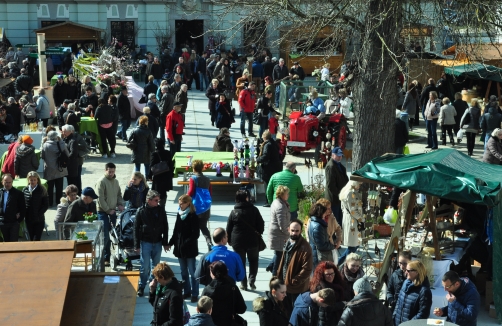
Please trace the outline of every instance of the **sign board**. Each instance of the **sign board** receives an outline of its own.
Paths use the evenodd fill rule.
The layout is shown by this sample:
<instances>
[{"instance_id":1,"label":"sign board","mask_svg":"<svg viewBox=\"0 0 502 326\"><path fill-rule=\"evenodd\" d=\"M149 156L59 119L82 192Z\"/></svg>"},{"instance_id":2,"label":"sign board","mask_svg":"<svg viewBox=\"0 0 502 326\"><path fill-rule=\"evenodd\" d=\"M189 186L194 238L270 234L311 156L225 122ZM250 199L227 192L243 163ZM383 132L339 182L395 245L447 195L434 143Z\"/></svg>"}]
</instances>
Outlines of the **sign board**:
<instances>
[{"instance_id":1,"label":"sign board","mask_svg":"<svg viewBox=\"0 0 502 326\"><path fill-rule=\"evenodd\" d=\"M36 44L16 44L15 47L20 48L24 48L35 47L35 48L39 46Z\"/></svg>"},{"instance_id":2,"label":"sign board","mask_svg":"<svg viewBox=\"0 0 502 326\"><path fill-rule=\"evenodd\" d=\"M56 55L65 53L62 51L64 50L48 50L44 51L41 51L40 54L43 55L53 55L55 54Z\"/></svg>"},{"instance_id":3,"label":"sign board","mask_svg":"<svg viewBox=\"0 0 502 326\"><path fill-rule=\"evenodd\" d=\"M28 56L28 57L33 58L38 58L38 53L30 53Z\"/></svg>"}]
</instances>

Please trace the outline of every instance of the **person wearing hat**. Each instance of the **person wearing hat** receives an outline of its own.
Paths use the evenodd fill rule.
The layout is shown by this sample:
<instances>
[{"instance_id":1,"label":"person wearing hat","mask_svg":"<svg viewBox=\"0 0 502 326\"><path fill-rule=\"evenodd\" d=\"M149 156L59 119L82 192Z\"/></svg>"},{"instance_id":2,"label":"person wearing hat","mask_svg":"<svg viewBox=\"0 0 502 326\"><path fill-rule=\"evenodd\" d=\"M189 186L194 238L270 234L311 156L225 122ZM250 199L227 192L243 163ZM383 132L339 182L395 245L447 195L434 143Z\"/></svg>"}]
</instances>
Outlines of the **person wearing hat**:
<instances>
[{"instance_id":1,"label":"person wearing hat","mask_svg":"<svg viewBox=\"0 0 502 326\"><path fill-rule=\"evenodd\" d=\"M330 288L325 288L315 293L305 292L299 295L295 302L289 322L291 326L317 326L319 318L319 307L323 307L334 306L336 301L335 292Z\"/></svg>"},{"instance_id":2,"label":"person wearing hat","mask_svg":"<svg viewBox=\"0 0 502 326\"><path fill-rule=\"evenodd\" d=\"M305 78L305 73L303 69L300 65L299 62L295 62L294 61L293 66L290 70L289 75L291 76L298 75L299 77L299 79L303 81Z\"/></svg>"},{"instance_id":3,"label":"person wearing hat","mask_svg":"<svg viewBox=\"0 0 502 326\"><path fill-rule=\"evenodd\" d=\"M73 102L72 101L68 99L65 99L58 109L57 112L57 119L59 130L62 130L62 126L66 124L65 122L64 115L68 109L68 105Z\"/></svg>"},{"instance_id":4,"label":"person wearing hat","mask_svg":"<svg viewBox=\"0 0 502 326\"><path fill-rule=\"evenodd\" d=\"M64 82L64 79L62 75L58 75L57 78L57 82L55 86L53 88L53 97L56 108L57 107L61 106L66 98L67 98L67 86Z\"/></svg>"},{"instance_id":5,"label":"person wearing hat","mask_svg":"<svg viewBox=\"0 0 502 326\"><path fill-rule=\"evenodd\" d=\"M392 316L389 309L373 294L372 287L367 276L365 276L354 283L353 288L355 296L352 300L348 302L338 324L342 326L346 325L369 326L393 326Z\"/></svg>"},{"instance_id":6,"label":"person wearing hat","mask_svg":"<svg viewBox=\"0 0 502 326\"><path fill-rule=\"evenodd\" d=\"M72 202L68 207L64 221L65 223L70 222L75 223L79 221L84 221L84 213L91 212L96 215L97 213L96 203L93 201L98 198L93 188L87 187L82 190L82 196L78 199Z\"/></svg>"},{"instance_id":7,"label":"person wearing hat","mask_svg":"<svg viewBox=\"0 0 502 326\"><path fill-rule=\"evenodd\" d=\"M39 160L35 153L35 147L31 144L33 144L33 139L28 135L23 135L22 138L22 143L16 150L16 156L14 160L15 174L21 178L25 178L29 171L37 171L39 166Z\"/></svg>"},{"instance_id":8,"label":"person wearing hat","mask_svg":"<svg viewBox=\"0 0 502 326\"><path fill-rule=\"evenodd\" d=\"M334 215L339 225L342 225L343 214L341 208L341 202L339 199L339 194L342 188L348 183L349 179L347 175L346 168L341 162L343 158L343 150L339 147L334 147L331 152L331 158L326 165L325 170L326 179L325 194L325 198L331 202L331 208Z\"/></svg>"},{"instance_id":9,"label":"person wearing hat","mask_svg":"<svg viewBox=\"0 0 502 326\"><path fill-rule=\"evenodd\" d=\"M173 110L167 115L166 120L165 128L168 138L167 136L169 142L171 155L174 157L175 153L181 151L181 144L183 132L184 124L182 115L180 112L182 108L182 104L179 102L175 102L173 105Z\"/></svg>"}]
</instances>

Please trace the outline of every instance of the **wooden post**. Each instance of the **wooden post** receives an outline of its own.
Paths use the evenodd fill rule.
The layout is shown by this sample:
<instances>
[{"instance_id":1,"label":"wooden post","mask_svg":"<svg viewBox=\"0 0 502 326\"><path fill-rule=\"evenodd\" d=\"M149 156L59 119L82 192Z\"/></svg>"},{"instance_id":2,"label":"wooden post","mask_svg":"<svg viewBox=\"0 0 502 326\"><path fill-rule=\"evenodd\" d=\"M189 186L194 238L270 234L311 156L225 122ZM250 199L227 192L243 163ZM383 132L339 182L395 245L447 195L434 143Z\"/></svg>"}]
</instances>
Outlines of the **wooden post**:
<instances>
[{"instance_id":1,"label":"wooden post","mask_svg":"<svg viewBox=\"0 0 502 326\"><path fill-rule=\"evenodd\" d=\"M490 80L488 84L487 89L485 95L485 102L488 102L490 90L491 89L492 81Z\"/></svg>"},{"instance_id":2,"label":"wooden post","mask_svg":"<svg viewBox=\"0 0 502 326\"><path fill-rule=\"evenodd\" d=\"M433 239L433 244L435 252L435 260L441 260L441 255L439 247L437 230L436 225L436 218L434 210L433 212L432 200L432 196L427 195L426 197L426 201L427 207L429 213L430 229L432 233Z\"/></svg>"},{"instance_id":3,"label":"wooden post","mask_svg":"<svg viewBox=\"0 0 502 326\"><path fill-rule=\"evenodd\" d=\"M46 59L46 55L42 55L41 52L46 50L45 43L45 33L37 33L38 57L39 55L39 79L40 87L43 87L41 88L47 87L47 72Z\"/></svg>"}]
</instances>

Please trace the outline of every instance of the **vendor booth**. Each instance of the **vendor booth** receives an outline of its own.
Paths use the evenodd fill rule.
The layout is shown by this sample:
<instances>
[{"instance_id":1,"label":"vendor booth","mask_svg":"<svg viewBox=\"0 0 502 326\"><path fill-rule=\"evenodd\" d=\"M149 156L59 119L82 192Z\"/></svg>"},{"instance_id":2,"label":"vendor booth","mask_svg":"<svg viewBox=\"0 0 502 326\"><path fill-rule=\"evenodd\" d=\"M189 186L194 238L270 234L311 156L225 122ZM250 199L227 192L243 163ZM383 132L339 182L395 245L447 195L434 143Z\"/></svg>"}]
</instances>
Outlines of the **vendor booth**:
<instances>
[{"instance_id":1,"label":"vendor booth","mask_svg":"<svg viewBox=\"0 0 502 326\"><path fill-rule=\"evenodd\" d=\"M502 238L502 204L501 199L502 167L488 164L472 159L468 156L454 149L443 149L422 154L406 155L388 154L374 159L352 174L351 179L359 182L397 187L410 192L405 212L396 223L380 269L387 272L391 257L395 250L401 250L410 232L413 209L418 194L425 194L424 209L420 214L416 214L419 222L429 219L428 223L422 224L425 234L433 238L430 253L434 260L434 268L440 278L451 265L459 261L469 246L477 241L476 237L483 237L484 221L487 217L485 212L493 207L493 267L502 261L502 249L500 245ZM434 207L438 200L463 207L466 213L461 225L451 216L451 224L440 222L441 218L450 214L441 212L443 205ZM502 319L502 274L493 273L493 298L497 312L498 320ZM464 228L466 224L472 226L481 225L477 234L467 239L460 240L455 237L460 228ZM440 287L433 290L433 301L438 301L438 306L442 306L445 293L444 289ZM454 254L446 253L446 245L441 234L451 227L449 235ZM379 276L380 283L385 278L382 272ZM423 252L426 246L421 245L419 249ZM476 209L485 213L476 214ZM438 285L437 281L432 283Z\"/></svg>"}]
</instances>

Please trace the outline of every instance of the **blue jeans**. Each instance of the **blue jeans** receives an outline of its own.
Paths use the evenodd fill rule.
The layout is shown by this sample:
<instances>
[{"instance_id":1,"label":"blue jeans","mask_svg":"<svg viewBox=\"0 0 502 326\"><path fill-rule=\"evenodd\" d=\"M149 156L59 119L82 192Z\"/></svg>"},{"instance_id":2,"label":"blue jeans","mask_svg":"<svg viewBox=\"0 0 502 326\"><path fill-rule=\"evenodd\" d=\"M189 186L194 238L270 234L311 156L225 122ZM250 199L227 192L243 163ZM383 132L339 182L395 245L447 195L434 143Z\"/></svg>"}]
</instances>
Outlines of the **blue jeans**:
<instances>
[{"instance_id":1,"label":"blue jeans","mask_svg":"<svg viewBox=\"0 0 502 326\"><path fill-rule=\"evenodd\" d=\"M345 251L339 258L338 260L338 264L336 265L340 266L345 260L348 254L357 252L358 246L352 247L349 246Z\"/></svg>"},{"instance_id":2,"label":"blue jeans","mask_svg":"<svg viewBox=\"0 0 502 326\"><path fill-rule=\"evenodd\" d=\"M153 275L150 273L153 269L160 261L162 249L162 242L153 243L141 241L140 246L140 278L138 284L138 289L143 289L148 286L149 281L153 280Z\"/></svg>"},{"instance_id":3,"label":"blue jeans","mask_svg":"<svg viewBox=\"0 0 502 326\"><path fill-rule=\"evenodd\" d=\"M290 220L297 219L298 219L298 211L293 211L295 212L290 212Z\"/></svg>"},{"instance_id":4,"label":"blue jeans","mask_svg":"<svg viewBox=\"0 0 502 326\"><path fill-rule=\"evenodd\" d=\"M248 121L248 134L254 133L253 132L253 113L247 113L243 111L241 111L240 113L241 123L240 121L240 126L241 134L245 134L245 123L247 119Z\"/></svg>"},{"instance_id":5,"label":"blue jeans","mask_svg":"<svg viewBox=\"0 0 502 326\"><path fill-rule=\"evenodd\" d=\"M106 212L99 211L97 212L98 218L98 220L103 221L103 225L104 239L104 248L103 253L104 261L110 261L110 251L111 243L109 233L112 227L115 227L117 218L116 214L112 215L107 214Z\"/></svg>"},{"instance_id":6,"label":"blue jeans","mask_svg":"<svg viewBox=\"0 0 502 326\"><path fill-rule=\"evenodd\" d=\"M209 80L206 74L202 73L199 73L200 87L201 91L205 91L209 86Z\"/></svg>"},{"instance_id":7,"label":"blue jeans","mask_svg":"<svg viewBox=\"0 0 502 326\"><path fill-rule=\"evenodd\" d=\"M280 85L277 85L275 91L275 107L278 108L279 106L280 90Z\"/></svg>"},{"instance_id":8,"label":"blue jeans","mask_svg":"<svg viewBox=\"0 0 502 326\"><path fill-rule=\"evenodd\" d=\"M184 282L184 295L189 294L194 297L199 295L199 281L195 278L195 274L196 258L178 258L180 266L182 278ZM188 277L190 273L190 278Z\"/></svg>"},{"instance_id":9,"label":"blue jeans","mask_svg":"<svg viewBox=\"0 0 502 326\"><path fill-rule=\"evenodd\" d=\"M262 117L260 121L259 130L258 134L259 133L258 137L261 138L264 131L268 129L268 119L266 117Z\"/></svg>"},{"instance_id":10,"label":"blue jeans","mask_svg":"<svg viewBox=\"0 0 502 326\"><path fill-rule=\"evenodd\" d=\"M438 119L433 119L431 120L426 120L426 126L428 137L428 146L431 146L431 148L438 148L437 133L437 123Z\"/></svg>"},{"instance_id":11,"label":"blue jeans","mask_svg":"<svg viewBox=\"0 0 502 326\"><path fill-rule=\"evenodd\" d=\"M122 119L121 122L121 126L119 130L118 131L117 136L119 136L123 140L127 141L127 134L126 132L129 128L131 123L130 119Z\"/></svg>"},{"instance_id":12,"label":"blue jeans","mask_svg":"<svg viewBox=\"0 0 502 326\"><path fill-rule=\"evenodd\" d=\"M491 136L492 131L488 131L490 132L486 132L485 136L484 145L484 151L486 151L486 145Z\"/></svg>"},{"instance_id":13,"label":"blue jeans","mask_svg":"<svg viewBox=\"0 0 502 326\"><path fill-rule=\"evenodd\" d=\"M144 174L145 178L149 178L148 177L150 170L150 164L144 164L145 172ZM141 163L135 163L135 171L137 172L141 171L140 170Z\"/></svg>"}]
</instances>

